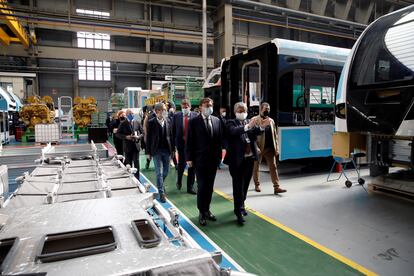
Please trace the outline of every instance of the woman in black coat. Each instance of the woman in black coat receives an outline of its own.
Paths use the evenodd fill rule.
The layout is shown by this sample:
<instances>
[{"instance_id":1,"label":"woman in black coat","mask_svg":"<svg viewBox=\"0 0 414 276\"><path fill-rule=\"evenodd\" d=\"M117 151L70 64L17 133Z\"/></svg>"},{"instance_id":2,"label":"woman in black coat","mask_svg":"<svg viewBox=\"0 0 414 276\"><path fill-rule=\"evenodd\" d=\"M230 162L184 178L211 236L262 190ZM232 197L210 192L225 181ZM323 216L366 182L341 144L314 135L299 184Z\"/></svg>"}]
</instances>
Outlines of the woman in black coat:
<instances>
[{"instance_id":1,"label":"woman in black coat","mask_svg":"<svg viewBox=\"0 0 414 276\"><path fill-rule=\"evenodd\" d=\"M113 131L115 134L121 122L122 121L126 119L126 115L124 111L120 110L122 111L119 111L111 123L111 128ZM124 154L123 149L123 140L118 137L116 136L118 135L113 135L113 139L116 150L118 155L122 155Z\"/></svg>"}]
</instances>

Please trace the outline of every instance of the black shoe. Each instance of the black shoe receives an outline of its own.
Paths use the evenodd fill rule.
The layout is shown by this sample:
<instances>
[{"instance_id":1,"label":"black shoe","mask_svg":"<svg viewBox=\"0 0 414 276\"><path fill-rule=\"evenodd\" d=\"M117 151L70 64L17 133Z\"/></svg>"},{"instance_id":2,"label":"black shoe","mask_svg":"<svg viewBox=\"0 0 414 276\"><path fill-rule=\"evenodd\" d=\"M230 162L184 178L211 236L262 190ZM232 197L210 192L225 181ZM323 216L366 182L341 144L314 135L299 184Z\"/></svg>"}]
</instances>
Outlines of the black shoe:
<instances>
[{"instance_id":1,"label":"black shoe","mask_svg":"<svg viewBox=\"0 0 414 276\"><path fill-rule=\"evenodd\" d=\"M247 216L248 214L246 210L245 209L241 209L241 212L240 212L242 216Z\"/></svg>"},{"instance_id":2,"label":"black shoe","mask_svg":"<svg viewBox=\"0 0 414 276\"><path fill-rule=\"evenodd\" d=\"M237 219L237 224L241 226L243 226L245 221L245 220L241 214L240 215L236 215Z\"/></svg>"},{"instance_id":3,"label":"black shoe","mask_svg":"<svg viewBox=\"0 0 414 276\"><path fill-rule=\"evenodd\" d=\"M206 226L207 224L207 222L205 216L203 216L200 212L199 217L199 222L201 226Z\"/></svg>"},{"instance_id":4,"label":"black shoe","mask_svg":"<svg viewBox=\"0 0 414 276\"><path fill-rule=\"evenodd\" d=\"M196 195L197 194L194 190L190 189L191 190L187 190L188 195L189 194Z\"/></svg>"},{"instance_id":5,"label":"black shoe","mask_svg":"<svg viewBox=\"0 0 414 276\"><path fill-rule=\"evenodd\" d=\"M165 194L160 194L160 201L161 203L165 203L166 201L166 199Z\"/></svg>"},{"instance_id":6,"label":"black shoe","mask_svg":"<svg viewBox=\"0 0 414 276\"><path fill-rule=\"evenodd\" d=\"M177 181L176 186L178 190L181 190L182 186L182 183L178 183Z\"/></svg>"},{"instance_id":7,"label":"black shoe","mask_svg":"<svg viewBox=\"0 0 414 276\"><path fill-rule=\"evenodd\" d=\"M208 210L205 214L205 216L208 220L213 221L217 221L216 217L209 211Z\"/></svg>"}]
</instances>

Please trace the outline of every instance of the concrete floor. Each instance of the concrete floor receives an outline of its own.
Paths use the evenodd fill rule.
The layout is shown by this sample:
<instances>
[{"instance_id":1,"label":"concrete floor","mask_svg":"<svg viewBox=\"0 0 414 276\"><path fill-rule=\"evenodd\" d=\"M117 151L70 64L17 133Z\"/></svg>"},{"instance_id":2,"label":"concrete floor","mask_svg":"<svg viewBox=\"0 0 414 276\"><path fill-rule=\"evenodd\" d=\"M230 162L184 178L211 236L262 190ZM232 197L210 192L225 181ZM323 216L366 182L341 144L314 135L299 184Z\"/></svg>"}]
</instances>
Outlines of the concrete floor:
<instances>
[{"instance_id":1,"label":"concrete floor","mask_svg":"<svg viewBox=\"0 0 414 276\"><path fill-rule=\"evenodd\" d=\"M323 172L311 174L295 173L281 174L281 186L289 191L286 193L275 197L268 172L261 172L261 193L255 192L253 183L251 183L247 201L249 207L285 225L367 268L381 275L414 275L414 202L366 191L360 185L356 184L349 189L344 186L344 178L338 181L326 183L327 172ZM231 180L228 172L226 168L218 171L215 187L228 195L232 195ZM363 177L369 181L368 170L364 168L361 172Z\"/></svg>"}]
</instances>

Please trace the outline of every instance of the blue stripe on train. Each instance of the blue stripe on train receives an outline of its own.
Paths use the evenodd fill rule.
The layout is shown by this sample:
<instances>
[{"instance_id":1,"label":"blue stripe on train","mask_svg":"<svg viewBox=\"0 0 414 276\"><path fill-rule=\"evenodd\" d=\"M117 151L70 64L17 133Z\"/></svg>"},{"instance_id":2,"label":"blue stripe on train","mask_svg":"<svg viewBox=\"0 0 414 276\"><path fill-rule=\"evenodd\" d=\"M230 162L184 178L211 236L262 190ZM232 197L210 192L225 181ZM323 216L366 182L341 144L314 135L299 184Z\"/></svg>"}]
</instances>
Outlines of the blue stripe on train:
<instances>
[{"instance_id":1,"label":"blue stripe on train","mask_svg":"<svg viewBox=\"0 0 414 276\"><path fill-rule=\"evenodd\" d=\"M320 150L310 150L310 128L306 128L300 127L296 128L292 128L294 127L286 129L280 129L281 142L280 149L280 161L291 159L316 158L314 157L328 157L332 155L332 149Z\"/></svg>"}]
</instances>

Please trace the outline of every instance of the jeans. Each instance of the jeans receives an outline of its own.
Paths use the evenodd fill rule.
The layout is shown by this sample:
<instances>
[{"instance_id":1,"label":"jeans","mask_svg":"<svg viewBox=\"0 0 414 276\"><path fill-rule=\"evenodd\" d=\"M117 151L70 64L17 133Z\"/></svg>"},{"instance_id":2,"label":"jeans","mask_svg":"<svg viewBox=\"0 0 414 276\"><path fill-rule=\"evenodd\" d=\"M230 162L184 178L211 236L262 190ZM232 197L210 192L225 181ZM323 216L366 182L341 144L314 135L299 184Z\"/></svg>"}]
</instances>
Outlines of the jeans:
<instances>
[{"instance_id":1,"label":"jeans","mask_svg":"<svg viewBox=\"0 0 414 276\"><path fill-rule=\"evenodd\" d=\"M157 187L160 195L164 193L164 186L163 184L168 174L169 170L170 161L171 155L167 149L160 149L155 153L153 157L154 163L157 179Z\"/></svg>"}]
</instances>

